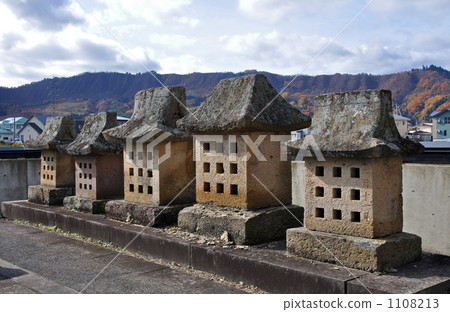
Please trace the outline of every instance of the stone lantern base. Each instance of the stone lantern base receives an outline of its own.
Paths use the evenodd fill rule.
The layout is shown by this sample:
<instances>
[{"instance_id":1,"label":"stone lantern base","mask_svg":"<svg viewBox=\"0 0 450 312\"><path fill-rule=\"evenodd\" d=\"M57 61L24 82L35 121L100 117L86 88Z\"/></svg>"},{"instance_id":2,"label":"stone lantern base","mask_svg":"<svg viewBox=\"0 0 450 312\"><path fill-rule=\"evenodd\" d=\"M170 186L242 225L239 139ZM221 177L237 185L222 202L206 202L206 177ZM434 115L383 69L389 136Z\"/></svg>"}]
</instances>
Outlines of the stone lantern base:
<instances>
[{"instance_id":1,"label":"stone lantern base","mask_svg":"<svg viewBox=\"0 0 450 312\"><path fill-rule=\"evenodd\" d=\"M74 193L74 187L55 187L39 185L28 186L28 201L34 203L46 205L62 205L63 201L66 196L72 196Z\"/></svg>"},{"instance_id":2,"label":"stone lantern base","mask_svg":"<svg viewBox=\"0 0 450 312\"><path fill-rule=\"evenodd\" d=\"M177 225L178 212L190 204L181 204L165 206L161 205L162 206L155 205L135 203L122 200L114 200L108 202L105 207L105 215L109 218L140 225L156 227L160 226Z\"/></svg>"},{"instance_id":3,"label":"stone lantern base","mask_svg":"<svg viewBox=\"0 0 450 312\"><path fill-rule=\"evenodd\" d=\"M287 230L287 250L291 253L304 258L326 262L339 263L337 259L344 265L348 267L372 272L377 271L385 271L420 259L422 254L421 245L421 239L419 236L402 232L375 239L333 234L317 231L312 231L305 228L292 228Z\"/></svg>"},{"instance_id":4,"label":"stone lantern base","mask_svg":"<svg viewBox=\"0 0 450 312\"><path fill-rule=\"evenodd\" d=\"M303 222L303 208L298 206L292 205L275 207L263 208L255 210L250 210L219 206L212 204L196 204L196 205L184 208L178 215L178 226L182 229L193 233L220 238L227 231L230 240L239 245L242 244L251 245L285 239L286 231L289 228L295 227Z\"/></svg>"},{"instance_id":5,"label":"stone lantern base","mask_svg":"<svg viewBox=\"0 0 450 312\"><path fill-rule=\"evenodd\" d=\"M105 214L105 206L108 200L99 200L86 198L82 198L77 196L69 196L64 199L63 204L65 209L72 211L76 211L85 213L98 214Z\"/></svg>"}]
</instances>

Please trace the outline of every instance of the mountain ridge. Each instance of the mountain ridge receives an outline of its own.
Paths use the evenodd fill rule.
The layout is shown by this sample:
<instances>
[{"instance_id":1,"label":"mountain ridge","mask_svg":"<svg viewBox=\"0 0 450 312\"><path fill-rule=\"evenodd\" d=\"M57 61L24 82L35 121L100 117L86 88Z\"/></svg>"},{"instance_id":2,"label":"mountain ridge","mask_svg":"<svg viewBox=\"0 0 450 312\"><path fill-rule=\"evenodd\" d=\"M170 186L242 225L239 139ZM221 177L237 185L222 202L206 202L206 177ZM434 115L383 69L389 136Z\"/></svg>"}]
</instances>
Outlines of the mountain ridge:
<instances>
[{"instance_id":1,"label":"mountain ridge","mask_svg":"<svg viewBox=\"0 0 450 312\"><path fill-rule=\"evenodd\" d=\"M382 75L362 74L341 74L309 76L305 75L280 75L268 72L252 70L236 73L229 72L209 73L176 74L140 73L136 74L111 72L89 73L82 73L75 76L63 78L47 78L40 81L13 88L0 87L0 119L15 115L28 116L34 114L81 114L112 110L122 114L131 114L133 107L133 97L139 90L161 86L159 81L168 86L180 85L185 87L187 92L187 105L191 107L199 105L218 83L222 79L256 73L261 73L266 75L271 84L279 91L285 88L281 93L288 102L299 107L304 113L312 115L314 96L323 93L351 91L369 89L390 89L393 94L393 102L399 106L402 113L417 122L423 122L431 112L439 109L450 108L450 72L438 66L430 65L404 72ZM53 93L55 93L55 105L53 105Z\"/></svg>"}]
</instances>

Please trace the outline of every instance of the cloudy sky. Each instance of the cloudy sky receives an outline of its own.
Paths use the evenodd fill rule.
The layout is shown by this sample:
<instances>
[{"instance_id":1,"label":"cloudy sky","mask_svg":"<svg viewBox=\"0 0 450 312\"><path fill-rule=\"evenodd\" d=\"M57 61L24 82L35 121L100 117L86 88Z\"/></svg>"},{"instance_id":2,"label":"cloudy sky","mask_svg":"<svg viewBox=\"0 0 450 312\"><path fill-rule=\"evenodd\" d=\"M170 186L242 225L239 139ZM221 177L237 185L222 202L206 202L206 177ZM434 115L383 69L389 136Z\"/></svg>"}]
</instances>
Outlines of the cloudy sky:
<instances>
[{"instance_id":1,"label":"cloudy sky","mask_svg":"<svg viewBox=\"0 0 450 312\"><path fill-rule=\"evenodd\" d=\"M227 71L238 72L248 69L263 70L281 74L301 74L366 73L379 74L396 72L433 64L450 70L450 1L446 0L220 0L213 1L195 0L0 0L0 86L16 86L54 76L72 76L83 72L114 71L135 73L151 70L161 73L181 73Z\"/></svg>"}]
</instances>

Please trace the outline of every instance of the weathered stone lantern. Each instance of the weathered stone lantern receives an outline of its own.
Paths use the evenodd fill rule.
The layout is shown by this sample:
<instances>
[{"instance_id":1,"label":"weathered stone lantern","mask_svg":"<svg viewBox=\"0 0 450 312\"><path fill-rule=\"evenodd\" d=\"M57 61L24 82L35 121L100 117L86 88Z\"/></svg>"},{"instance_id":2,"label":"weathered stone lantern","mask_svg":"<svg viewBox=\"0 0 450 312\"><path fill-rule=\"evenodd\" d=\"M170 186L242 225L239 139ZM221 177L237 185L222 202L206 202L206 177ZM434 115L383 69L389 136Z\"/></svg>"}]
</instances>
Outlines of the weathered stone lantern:
<instances>
[{"instance_id":1,"label":"weathered stone lantern","mask_svg":"<svg viewBox=\"0 0 450 312\"><path fill-rule=\"evenodd\" d=\"M126 146L123 153L124 165L124 200L110 201L105 208L107 216L112 218L131 221L135 223L157 225L176 223L179 210L195 201L195 194L193 150L192 135L178 129L175 122L189 113L185 105L185 87L165 87L142 90L136 94L134 111L130 120L123 125L108 130L103 133L112 138L121 140Z\"/></svg>"},{"instance_id":2,"label":"weathered stone lantern","mask_svg":"<svg viewBox=\"0 0 450 312\"><path fill-rule=\"evenodd\" d=\"M187 230L212 235L220 235L226 230L233 240L239 243L256 243L280 238L280 229L292 226L297 222L284 207L280 207L280 203L287 205L291 204L291 171L290 162L282 151L281 143L288 140L291 130L304 128L310 126L310 119L285 101L270 84L265 76L258 74L222 80L196 111L177 122L178 127L183 130L195 134L196 172L196 199L199 204L182 210L179 216L179 226ZM292 212L300 217L300 207L289 206Z\"/></svg>"},{"instance_id":3,"label":"weathered stone lantern","mask_svg":"<svg viewBox=\"0 0 450 312\"><path fill-rule=\"evenodd\" d=\"M76 137L73 120L68 117L48 117L42 134L36 140L30 141L26 141L25 145L30 148L36 148L41 149L41 160L40 185L32 186L28 187L28 200L31 202L48 205L59 205L63 203L64 197L73 195L75 178L74 171L74 156L63 154L57 150L57 146L67 144L73 141Z\"/></svg>"},{"instance_id":4,"label":"weathered stone lantern","mask_svg":"<svg viewBox=\"0 0 450 312\"><path fill-rule=\"evenodd\" d=\"M402 155L420 152L424 147L400 136L396 127L392 112L391 92L386 90L369 90L321 95L315 98L314 119L309 134L324 157L324 161L313 157L305 157L305 227L287 230L287 250L303 257L323 261L336 262L337 257L345 266L372 271L378 271L397 266L421 258L421 239L417 236L402 232ZM300 140L292 143L290 147L299 148L304 143Z\"/></svg>"},{"instance_id":5,"label":"weathered stone lantern","mask_svg":"<svg viewBox=\"0 0 450 312\"><path fill-rule=\"evenodd\" d=\"M66 154L75 156L75 196L65 197L64 202L65 208L89 212L102 212L106 199L123 198L123 166L122 153L123 147L121 143L107 141L102 132L113 127L117 126L116 113L109 112L107 113L102 113L86 115L82 131L74 141L68 145L59 147L60 150Z\"/></svg>"}]
</instances>

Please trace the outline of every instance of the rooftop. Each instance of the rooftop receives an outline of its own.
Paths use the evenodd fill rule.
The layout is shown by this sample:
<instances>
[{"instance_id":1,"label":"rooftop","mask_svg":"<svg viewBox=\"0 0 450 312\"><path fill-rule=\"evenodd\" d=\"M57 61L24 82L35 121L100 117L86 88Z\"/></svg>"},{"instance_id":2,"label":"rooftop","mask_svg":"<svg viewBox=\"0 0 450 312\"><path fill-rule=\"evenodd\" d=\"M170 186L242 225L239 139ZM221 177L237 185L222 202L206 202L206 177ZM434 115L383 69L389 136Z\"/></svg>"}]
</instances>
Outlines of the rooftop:
<instances>
[{"instance_id":1,"label":"rooftop","mask_svg":"<svg viewBox=\"0 0 450 312\"><path fill-rule=\"evenodd\" d=\"M394 113L393 115L394 119L394 120L398 121L396 120L400 121L403 120L408 121L411 119Z\"/></svg>"},{"instance_id":2,"label":"rooftop","mask_svg":"<svg viewBox=\"0 0 450 312\"><path fill-rule=\"evenodd\" d=\"M423 151L423 146L411 140L403 138L399 135L392 113L392 107L391 92L387 90L368 90L320 95L315 98L315 115L309 134L317 144L324 156L333 157L359 157L363 158L396 156L419 153ZM289 143L291 148L299 149L304 140L300 140Z\"/></svg>"},{"instance_id":3,"label":"rooftop","mask_svg":"<svg viewBox=\"0 0 450 312\"><path fill-rule=\"evenodd\" d=\"M44 131L35 123L29 122L31 119L27 121L24 125L22 129L18 132L19 134L23 131L25 130L28 125L32 128L39 134L40 134Z\"/></svg>"},{"instance_id":4,"label":"rooftop","mask_svg":"<svg viewBox=\"0 0 450 312\"><path fill-rule=\"evenodd\" d=\"M443 109L445 110L436 111L432 112L429 116L433 118L434 117L436 117L448 111L450 111L450 109Z\"/></svg>"},{"instance_id":5,"label":"rooftop","mask_svg":"<svg viewBox=\"0 0 450 312\"><path fill-rule=\"evenodd\" d=\"M192 113L177 122L178 127L182 130L194 133L212 133L261 132L275 132L296 130L308 127L311 122L310 118L288 103L282 97L270 84L265 76L261 74L256 74L221 80L200 106Z\"/></svg>"},{"instance_id":6,"label":"rooftop","mask_svg":"<svg viewBox=\"0 0 450 312\"><path fill-rule=\"evenodd\" d=\"M28 141L25 142L25 145L30 148L47 149L56 149L58 145L68 144L74 140L76 136L74 128L74 124L72 118L68 117L49 117L43 131L40 135L36 140Z\"/></svg>"},{"instance_id":7,"label":"rooftop","mask_svg":"<svg viewBox=\"0 0 450 312\"><path fill-rule=\"evenodd\" d=\"M67 145L59 147L58 149L63 152L72 155L105 154L114 154L121 153L123 149L122 143L114 142L109 142L103 134L103 131L117 126L116 112L103 112L96 114L90 114L85 117L84 124L81 132L73 142Z\"/></svg>"},{"instance_id":8,"label":"rooftop","mask_svg":"<svg viewBox=\"0 0 450 312\"><path fill-rule=\"evenodd\" d=\"M14 123L14 118L16 123L24 123L28 120L26 118L22 117L9 117L11 118L7 118L1 121L0 120L0 124L7 124Z\"/></svg>"},{"instance_id":9,"label":"rooftop","mask_svg":"<svg viewBox=\"0 0 450 312\"><path fill-rule=\"evenodd\" d=\"M187 115L187 109L184 107L185 103L185 88L180 86L173 87L166 87L154 88L140 91L135 96L135 105L132 118L122 125L105 131L105 135L111 137L119 139L138 139L149 133L156 131L166 132L178 137L188 136L189 134L178 129L176 125L177 120Z\"/></svg>"},{"instance_id":10,"label":"rooftop","mask_svg":"<svg viewBox=\"0 0 450 312\"><path fill-rule=\"evenodd\" d=\"M47 115L33 115L30 119L33 117L37 118L40 122L45 125L46 123L46 121L49 116Z\"/></svg>"}]
</instances>

